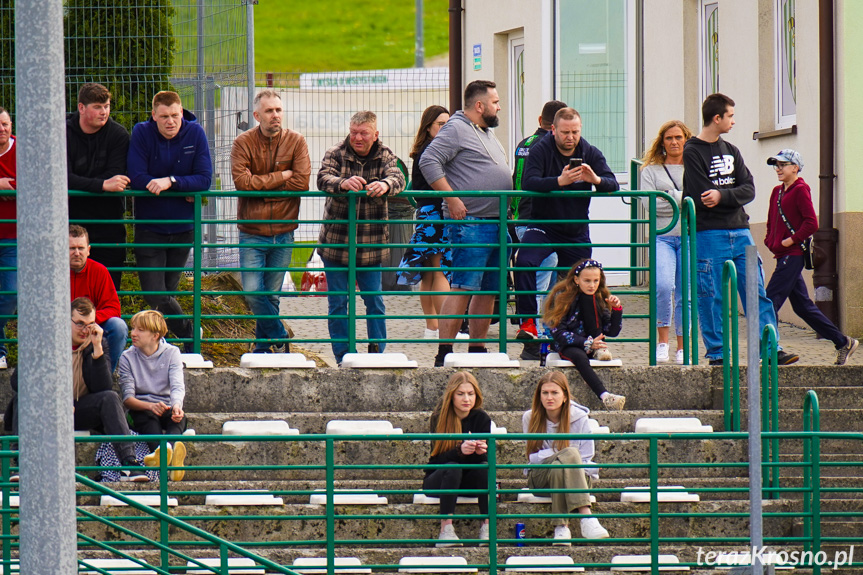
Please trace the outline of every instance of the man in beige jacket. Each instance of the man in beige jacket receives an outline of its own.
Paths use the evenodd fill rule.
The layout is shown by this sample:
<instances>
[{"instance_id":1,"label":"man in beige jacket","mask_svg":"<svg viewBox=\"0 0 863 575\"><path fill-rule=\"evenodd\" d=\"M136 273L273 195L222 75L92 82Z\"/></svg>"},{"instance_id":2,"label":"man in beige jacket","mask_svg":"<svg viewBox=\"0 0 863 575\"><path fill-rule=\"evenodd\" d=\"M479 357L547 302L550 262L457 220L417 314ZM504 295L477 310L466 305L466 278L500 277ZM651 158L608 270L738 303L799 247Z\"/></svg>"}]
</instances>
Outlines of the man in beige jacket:
<instances>
[{"instance_id":1,"label":"man in beige jacket","mask_svg":"<svg viewBox=\"0 0 863 575\"><path fill-rule=\"evenodd\" d=\"M284 280L285 268L290 267L294 232L298 225L300 198L275 195L266 197L239 197L238 202L238 221L241 267L247 269L241 273L243 289L247 292L265 292L244 296L254 316L279 316L279 295ZM280 97L274 90L262 90L254 98L254 116L260 125L236 137L231 155L233 181L237 191L299 191L308 190L311 167L306 140L301 134L283 127L283 111ZM288 352L289 348L285 326L278 317L259 317L256 322L254 353ZM244 220L268 220L268 223L244 223Z\"/></svg>"}]
</instances>

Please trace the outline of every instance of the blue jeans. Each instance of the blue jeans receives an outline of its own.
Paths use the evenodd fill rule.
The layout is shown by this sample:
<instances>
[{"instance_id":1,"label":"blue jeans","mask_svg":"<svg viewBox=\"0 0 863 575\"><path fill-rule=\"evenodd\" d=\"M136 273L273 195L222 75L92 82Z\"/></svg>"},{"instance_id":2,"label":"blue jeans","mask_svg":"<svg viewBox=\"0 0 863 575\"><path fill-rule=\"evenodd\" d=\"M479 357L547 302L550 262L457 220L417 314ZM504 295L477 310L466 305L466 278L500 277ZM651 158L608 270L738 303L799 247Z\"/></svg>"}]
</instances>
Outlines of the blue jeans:
<instances>
[{"instance_id":1,"label":"blue jeans","mask_svg":"<svg viewBox=\"0 0 863 575\"><path fill-rule=\"evenodd\" d=\"M14 268L12 270L0 271L0 291L8 291L17 292L18 288L17 275L17 239L0 239L0 267ZM14 314L17 307L17 293L5 295L0 295L0 315L10 315ZM5 326L10 318L0 317L0 338L5 338ZM4 342L0 342L0 357L5 357L7 352L6 345Z\"/></svg>"},{"instance_id":2,"label":"blue jeans","mask_svg":"<svg viewBox=\"0 0 863 575\"><path fill-rule=\"evenodd\" d=\"M536 271L536 289L539 293L548 291L552 283L552 277L557 273L551 270ZM555 250L541 262L539 267L556 267L558 264L558 255ZM521 241L529 226L516 226L515 230L518 240ZM541 310L546 296L537 294L537 301L538 309Z\"/></svg>"},{"instance_id":3,"label":"blue jeans","mask_svg":"<svg viewBox=\"0 0 863 575\"><path fill-rule=\"evenodd\" d=\"M128 328L125 322L119 317L111 317L100 324L104 331L104 338L107 343L108 351L110 358L112 374L114 371L119 361L120 356L125 348L128 334Z\"/></svg>"},{"instance_id":4,"label":"blue jeans","mask_svg":"<svg viewBox=\"0 0 863 575\"><path fill-rule=\"evenodd\" d=\"M348 300L346 295L328 295L328 326L330 338L334 340L338 339L346 341L332 341L331 345L337 362L341 363L343 357L349 350L347 341L348 333L348 318L332 318L333 315L347 315ZM332 261L322 258L325 269L328 292L344 292L348 290L348 274L346 270L338 271L326 268L341 267L348 267ZM380 291L382 284L380 271L360 271L364 268L357 268L356 281L360 291ZM384 318L366 319L369 339L382 340L377 343L380 353L384 352L386 335L386 324ZM385 308L383 297L379 295L361 295L366 307L366 315L385 315Z\"/></svg>"},{"instance_id":5,"label":"blue jeans","mask_svg":"<svg viewBox=\"0 0 863 575\"><path fill-rule=\"evenodd\" d=\"M737 274L737 289L746 311L746 292L745 247L754 244L749 228L732 230L708 230L697 232L697 277L699 321L708 359L720 359L722 355L722 270L725 261L733 260ZM759 331L767 325L773 325L778 330L776 316L772 301L766 297L763 272L759 259L758 289L759 307Z\"/></svg>"},{"instance_id":6,"label":"blue jeans","mask_svg":"<svg viewBox=\"0 0 863 575\"><path fill-rule=\"evenodd\" d=\"M453 267L499 267L500 252L497 245L499 240L499 226L495 218L494 223L484 224L450 224L446 227L452 249L452 257ZM452 271L451 287L469 291L475 291L482 290L495 291L499 290L499 274L498 270L482 271L463 271ZM458 244L487 244L489 247L473 247L461 248ZM480 221L484 219L465 215L464 220Z\"/></svg>"},{"instance_id":7,"label":"blue jeans","mask_svg":"<svg viewBox=\"0 0 863 575\"><path fill-rule=\"evenodd\" d=\"M265 271L242 271L241 276L244 291L250 292L263 291L272 292L281 291L285 275L285 268L290 267L294 237L294 232L288 232L274 236L263 236L246 233L239 231L239 243L244 245L240 249L240 265L244 268L276 268ZM260 318L256 320L255 337L259 340L285 340L288 334L280 318ZM265 295L246 295L245 299L253 315L279 315L279 296L275 294ZM255 351L269 350L273 343L280 347L282 342L258 341L255 345Z\"/></svg>"},{"instance_id":8,"label":"blue jeans","mask_svg":"<svg viewBox=\"0 0 863 575\"><path fill-rule=\"evenodd\" d=\"M672 310L675 324L676 335L683 336L682 322L681 249L681 240L680 236L661 235L656 238L656 259L657 327L667 327L671 326Z\"/></svg>"}]
</instances>

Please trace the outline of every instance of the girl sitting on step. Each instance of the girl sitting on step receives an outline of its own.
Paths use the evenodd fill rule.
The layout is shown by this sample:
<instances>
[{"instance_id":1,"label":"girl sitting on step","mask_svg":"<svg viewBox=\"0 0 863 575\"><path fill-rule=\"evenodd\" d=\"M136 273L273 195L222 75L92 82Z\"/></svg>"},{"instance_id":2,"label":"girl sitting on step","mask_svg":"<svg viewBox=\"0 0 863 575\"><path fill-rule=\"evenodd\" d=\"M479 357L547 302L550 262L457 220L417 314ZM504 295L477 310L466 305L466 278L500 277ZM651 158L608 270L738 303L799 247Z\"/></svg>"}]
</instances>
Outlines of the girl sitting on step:
<instances>
[{"instance_id":1,"label":"girl sitting on step","mask_svg":"<svg viewBox=\"0 0 863 575\"><path fill-rule=\"evenodd\" d=\"M436 493L431 496L440 498L440 515L450 515L454 514L459 489L488 489L488 472L486 468L460 468L456 464L479 464L487 462L487 442L483 439L473 440L443 440L433 441L429 463L446 466L427 470L423 483L423 490L443 490L447 493ZM430 419L430 432L454 434L461 433L490 433L491 421L487 413L481 409L483 401L481 390L475 377L470 372L457 372L449 380L442 397ZM442 519L438 547L460 546L451 519ZM487 515L489 507L488 492L477 494L465 494L466 497L477 497L481 515ZM488 519L483 520L477 539L489 540Z\"/></svg>"},{"instance_id":2,"label":"girl sitting on step","mask_svg":"<svg viewBox=\"0 0 863 575\"><path fill-rule=\"evenodd\" d=\"M564 279L555 284L546 300L543 321L549 326L553 340L552 349L558 352L562 358L572 362L586 383L609 410L623 410L626 397L608 392L590 364L590 359L608 360L612 358L605 340L606 336L614 337L620 333L622 326L622 304L619 298L611 294L606 286L606 279L600 262L592 259L583 259L573 265Z\"/></svg>"},{"instance_id":3,"label":"girl sitting on step","mask_svg":"<svg viewBox=\"0 0 863 575\"><path fill-rule=\"evenodd\" d=\"M591 480L598 478L597 468L567 468L559 465L591 464L595 449L593 440L538 439L528 441L526 452L530 464L543 464L551 467L537 467L526 470L529 489L589 489ZM523 432L528 433L545 433L582 434L591 433L588 421L589 410L571 400L569 384L564 374L559 371L551 371L542 376L538 382L533 397L532 408L523 414ZM577 512L581 517L580 525L582 536L587 539L597 539L610 537L608 532L591 513L590 495L586 492L551 492L552 514L560 514L554 532L555 545L570 546L572 536L565 515ZM549 496L545 491L540 496Z\"/></svg>"}]
</instances>

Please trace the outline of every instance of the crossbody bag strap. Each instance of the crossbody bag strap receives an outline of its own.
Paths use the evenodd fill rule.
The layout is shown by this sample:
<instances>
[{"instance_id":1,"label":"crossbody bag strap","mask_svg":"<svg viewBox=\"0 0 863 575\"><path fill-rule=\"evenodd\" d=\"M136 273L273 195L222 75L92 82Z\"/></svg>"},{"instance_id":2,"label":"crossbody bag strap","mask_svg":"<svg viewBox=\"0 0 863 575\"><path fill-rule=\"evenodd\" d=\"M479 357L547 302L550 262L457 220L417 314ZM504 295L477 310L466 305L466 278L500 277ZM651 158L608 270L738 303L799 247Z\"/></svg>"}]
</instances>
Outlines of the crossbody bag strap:
<instances>
[{"instance_id":1,"label":"crossbody bag strap","mask_svg":"<svg viewBox=\"0 0 863 575\"><path fill-rule=\"evenodd\" d=\"M682 190L682 186L678 186L670 172L667 168L667 167L663 162L662 166L676 190Z\"/></svg>"},{"instance_id":2,"label":"crossbody bag strap","mask_svg":"<svg viewBox=\"0 0 863 575\"><path fill-rule=\"evenodd\" d=\"M784 223L793 236L796 232L795 230L786 217L782 208L781 202L784 194L784 190L781 190L777 198L777 205L779 212L781 218ZM803 242L799 244L802 249L805 249L805 246Z\"/></svg>"}]
</instances>

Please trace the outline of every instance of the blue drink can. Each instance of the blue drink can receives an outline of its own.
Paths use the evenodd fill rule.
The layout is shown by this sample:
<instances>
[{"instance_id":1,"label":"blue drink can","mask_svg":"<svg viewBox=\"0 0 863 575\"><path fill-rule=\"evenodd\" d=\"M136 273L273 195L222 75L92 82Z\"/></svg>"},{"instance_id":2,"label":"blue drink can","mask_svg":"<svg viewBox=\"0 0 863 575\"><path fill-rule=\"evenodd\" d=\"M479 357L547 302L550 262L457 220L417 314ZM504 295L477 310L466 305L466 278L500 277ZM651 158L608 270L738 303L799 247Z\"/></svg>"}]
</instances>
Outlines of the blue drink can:
<instances>
[{"instance_id":1,"label":"blue drink can","mask_svg":"<svg viewBox=\"0 0 863 575\"><path fill-rule=\"evenodd\" d=\"M516 539L521 540L525 539L525 523L517 523L515 527L515 535ZM524 546L524 542L516 542L516 546L520 547Z\"/></svg>"}]
</instances>

